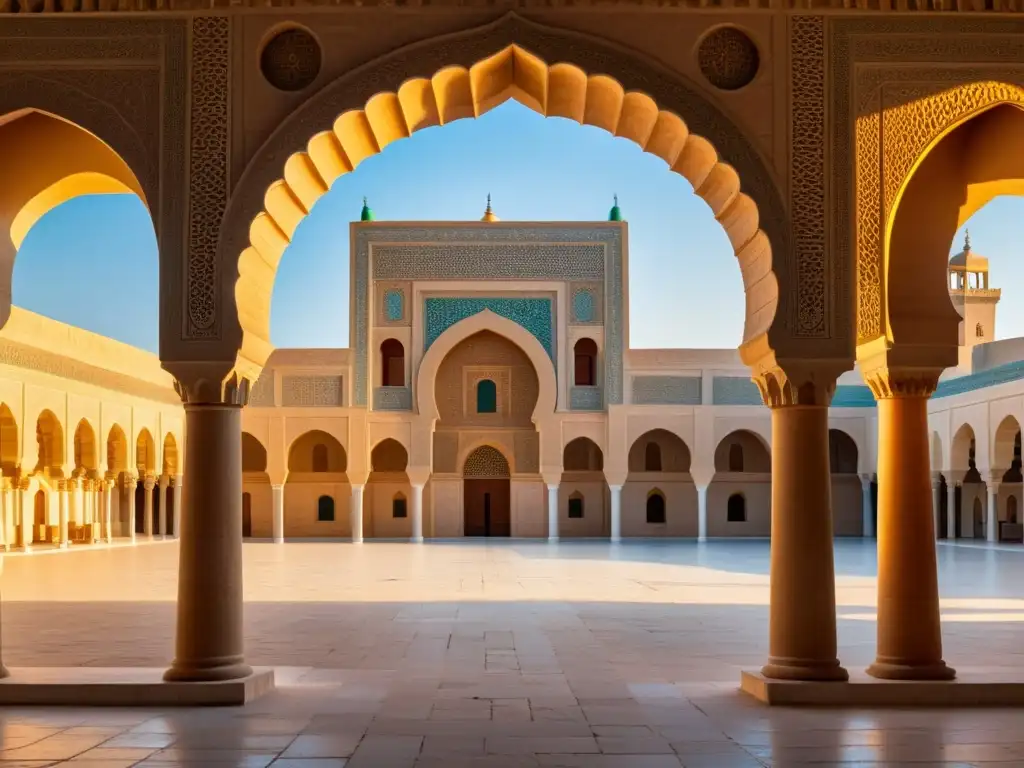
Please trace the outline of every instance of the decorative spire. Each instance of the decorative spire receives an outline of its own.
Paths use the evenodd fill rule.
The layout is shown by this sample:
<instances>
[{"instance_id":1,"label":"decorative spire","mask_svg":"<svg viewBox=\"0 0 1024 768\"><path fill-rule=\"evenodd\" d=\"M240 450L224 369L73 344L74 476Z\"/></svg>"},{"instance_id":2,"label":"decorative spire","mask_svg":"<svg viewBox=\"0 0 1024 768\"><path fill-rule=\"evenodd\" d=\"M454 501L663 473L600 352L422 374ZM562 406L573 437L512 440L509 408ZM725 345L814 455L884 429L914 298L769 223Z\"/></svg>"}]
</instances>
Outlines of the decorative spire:
<instances>
[{"instance_id":1,"label":"decorative spire","mask_svg":"<svg viewBox=\"0 0 1024 768\"><path fill-rule=\"evenodd\" d=\"M360 220L365 222L368 221L375 221L375 215L371 208L368 205L367 199L364 195L363 200L363 206L360 217Z\"/></svg>"},{"instance_id":2,"label":"decorative spire","mask_svg":"<svg viewBox=\"0 0 1024 768\"><path fill-rule=\"evenodd\" d=\"M491 202L491 195L487 194L487 203L485 212L481 220L483 222L496 222L500 220L493 212Z\"/></svg>"},{"instance_id":3,"label":"decorative spire","mask_svg":"<svg viewBox=\"0 0 1024 768\"><path fill-rule=\"evenodd\" d=\"M964 251L966 252L970 251L971 247L970 237L969 233L969 229L965 230L965 234Z\"/></svg>"},{"instance_id":4,"label":"decorative spire","mask_svg":"<svg viewBox=\"0 0 1024 768\"><path fill-rule=\"evenodd\" d=\"M608 221L619 222L623 221L621 211L619 207L617 194L613 194L613 198L614 204L609 213Z\"/></svg>"}]
</instances>

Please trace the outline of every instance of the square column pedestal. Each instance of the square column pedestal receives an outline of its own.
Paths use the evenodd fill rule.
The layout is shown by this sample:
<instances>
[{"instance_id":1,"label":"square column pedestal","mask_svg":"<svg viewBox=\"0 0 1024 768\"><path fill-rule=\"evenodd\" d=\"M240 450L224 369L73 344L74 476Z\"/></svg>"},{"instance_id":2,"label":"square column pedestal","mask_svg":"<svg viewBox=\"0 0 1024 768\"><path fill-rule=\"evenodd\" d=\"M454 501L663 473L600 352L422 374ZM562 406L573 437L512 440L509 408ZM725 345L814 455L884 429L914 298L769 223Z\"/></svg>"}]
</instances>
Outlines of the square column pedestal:
<instances>
[{"instance_id":1,"label":"square column pedestal","mask_svg":"<svg viewBox=\"0 0 1024 768\"><path fill-rule=\"evenodd\" d=\"M165 682L163 668L132 668L40 667L18 668L9 668L10 676L0 680L0 706L65 706L156 707L239 706L244 705L273 690L275 686L274 669L257 667L250 676L234 680L193 682Z\"/></svg>"}]
</instances>

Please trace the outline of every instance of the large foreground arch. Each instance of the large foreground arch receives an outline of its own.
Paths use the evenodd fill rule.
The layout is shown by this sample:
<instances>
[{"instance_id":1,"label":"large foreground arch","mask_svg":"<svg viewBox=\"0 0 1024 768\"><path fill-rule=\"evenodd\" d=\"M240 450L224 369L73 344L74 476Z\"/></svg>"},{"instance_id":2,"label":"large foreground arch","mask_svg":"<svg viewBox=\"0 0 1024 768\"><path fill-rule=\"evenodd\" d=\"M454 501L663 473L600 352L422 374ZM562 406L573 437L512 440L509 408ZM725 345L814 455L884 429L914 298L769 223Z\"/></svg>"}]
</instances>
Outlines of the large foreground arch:
<instances>
[{"instance_id":1,"label":"large foreground arch","mask_svg":"<svg viewBox=\"0 0 1024 768\"><path fill-rule=\"evenodd\" d=\"M251 159L225 214L217 256L226 274L238 273L234 294L238 325L236 374L253 382L272 349L269 339L270 298L277 266L299 223L336 179L393 142L423 128L480 115L511 97L546 116L567 117L629 139L648 152L663 158L674 171L686 177L725 229L740 261L747 301L744 342L757 357L770 351L766 337L776 320L785 317L785 294L790 285L788 267L772 253L788 254L788 218L774 180L758 152L732 121L684 78L637 54L591 36L549 28L510 14L491 25L414 44L355 69L328 85L293 113Z\"/></svg>"}]
</instances>

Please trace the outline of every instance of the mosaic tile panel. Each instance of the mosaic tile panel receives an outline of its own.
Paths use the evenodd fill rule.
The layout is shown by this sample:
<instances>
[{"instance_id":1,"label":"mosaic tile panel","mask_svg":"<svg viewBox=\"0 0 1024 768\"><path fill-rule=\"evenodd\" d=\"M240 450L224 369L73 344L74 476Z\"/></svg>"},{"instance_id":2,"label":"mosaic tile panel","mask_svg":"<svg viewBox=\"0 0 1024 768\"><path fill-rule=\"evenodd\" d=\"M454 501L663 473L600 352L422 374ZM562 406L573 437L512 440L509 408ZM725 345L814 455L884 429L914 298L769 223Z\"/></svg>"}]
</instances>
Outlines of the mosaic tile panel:
<instances>
[{"instance_id":1,"label":"mosaic tile panel","mask_svg":"<svg viewBox=\"0 0 1024 768\"><path fill-rule=\"evenodd\" d=\"M640 405L700 405L702 401L702 381L700 377L684 376L635 376L632 382L632 403Z\"/></svg>"},{"instance_id":2,"label":"mosaic tile panel","mask_svg":"<svg viewBox=\"0 0 1024 768\"><path fill-rule=\"evenodd\" d=\"M261 373L257 381L251 390L248 403L249 407L274 407L275 403L274 398L274 374L272 370L264 369Z\"/></svg>"},{"instance_id":3,"label":"mosaic tile panel","mask_svg":"<svg viewBox=\"0 0 1024 768\"><path fill-rule=\"evenodd\" d=\"M343 407L343 376L284 376L282 382L282 406L287 407Z\"/></svg>"},{"instance_id":4,"label":"mosaic tile panel","mask_svg":"<svg viewBox=\"0 0 1024 768\"><path fill-rule=\"evenodd\" d=\"M444 243L401 246L391 245L375 247L373 251L373 277L378 280L493 279L534 280L602 280L604 276L605 253L602 245L543 243L512 243L455 245Z\"/></svg>"},{"instance_id":5,"label":"mosaic tile panel","mask_svg":"<svg viewBox=\"0 0 1024 768\"><path fill-rule=\"evenodd\" d=\"M590 323L594 321L595 315L595 305L593 292L588 289L579 289L574 294L572 299L573 313L573 321L581 323Z\"/></svg>"},{"instance_id":6,"label":"mosaic tile panel","mask_svg":"<svg viewBox=\"0 0 1024 768\"><path fill-rule=\"evenodd\" d=\"M448 329L459 322L486 310L517 323L537 339L551 358L555 360L555 338L551 300L543 298L480 298L458 297L431 297L424 301L424 352Z\"/></svg>"},{"instance_id":7,"label":"mosaic tile panel","mask_svg":"<svg viewBox=\"0 0 1024 768\"><path fill-rule=\"evenodd\" d=\"M463 476L469 478L506 478L510 476L510 469L507 461L502 453L493 447L484 445L476 449L467 457L463 469Z\"/></svg>"},{"instance_id":8,"label":"mosaic tile panel","mask_svg":"<svg viewBox=\"0 0 1024 768\"><path fill-rule=\"evenodd\" d=\"M425 269L417 257L421 250L415 243L445 241L445 247L432 252L433 266L439 270L428 279L467 279L466 260L479 255L483 245L500 245L505 259L519 262L517 278L577 281L598 280L605 284L605 399L608 404L622 404L624 337L622 262L622 229L617 227L497 227L487 230L476 226L454 227L376 227L359 231L356 236L353 289L354 303L354 343L353 348L354 406L365 407L367 398L367 368L369 313L369 287L371 279L384 279L390 270L407 279ZM576 260L555 260L550 257L551 244L584 245L575 250ZM386 255L396 244L411 252L413 264L400 265ZM527 261L519 247L530 249L531 260ZM381 265L376 262L378 252L385 254ZM373 269L370 263L371 249L374 255ZM595 260L600 256L600 268Z\"/></svg>"},{"instance_id":9,"label":"mosaic tile panel","mask_svg":"<svg viewBox=\"0 0 1024 768\"><path fill-rule=\"evenodd\" d=\"M373 401L373 409L377 411L412 411L412 396L410 387L390 387L375 387Z\"/></svg>"},{"instance_id":10,"label":"mosaic tile panel","mask_svg":"<svg viewBox=\"0 0 1024 768\"><path fill-rule=\"evenodd\" d=\"M603 406L602 387L590 386L574 387L570 388L570 409L576 411L599 411L603 410Z\"/></svg>"},{"instance_id":11,"label":"mosaic tile panel","mask_svg":"<svg viewBox=\"0 0 1024 768\"><path fill-rule=\"evenodd\" d=\"M875 407L876 403L873 395L867 386L857 385L837 385L836 389L831 402L832 407Z\"/></svg>"},{"instance_id":12,"label":"mosaic tile panel","mask_svg":"<svg viewBox=\"0 0 1024 768\"><path fill-rule=\"evenodd\" d=\"M402 320L404 316L404 298L401 292L397 290L389 290L385 292L384 300L386 317L388 321L397 322Z\"/></svg>"},{"instance_id":13,"label":"mosaic tile panel","mask_svg":"<svg viewBox=\"0 0 1024 768\"><path fill-rule=\"evenodd\" d=\"M717 377L713 378L712 399L713 405L764 405L758 388L751 379L744 377Z\"/></svg>"},{"instance_id":14,"label":"mosaic tile panel","mask_svg":"<svg viewBox=\"0 0 1024 768\"><path fill-rule=\"evenodd\" d=\"M941 398L963 393L1022 379L1024 375L1024 361L1016 361L979 373L947 380L941 381L932 398Z\"/></svg>"}]
</instances>

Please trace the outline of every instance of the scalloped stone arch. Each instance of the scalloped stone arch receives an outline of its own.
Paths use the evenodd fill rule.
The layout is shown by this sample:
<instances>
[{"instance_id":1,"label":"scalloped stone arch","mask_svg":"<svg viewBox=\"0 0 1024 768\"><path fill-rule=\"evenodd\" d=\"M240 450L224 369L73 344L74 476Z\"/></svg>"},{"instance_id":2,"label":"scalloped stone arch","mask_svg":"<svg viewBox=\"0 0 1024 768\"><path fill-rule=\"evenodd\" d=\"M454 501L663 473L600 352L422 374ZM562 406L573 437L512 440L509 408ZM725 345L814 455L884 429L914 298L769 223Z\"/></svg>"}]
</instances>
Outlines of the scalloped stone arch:
<instances>
[{"instance_id":1,"label":"scalloped stone arch","mask_svg":"<svg viewBox=\"0 0 1024 768\"><path fill-rule=\"evenodd\" d=\"M1001 105L1013 105L1024 109L1024 86L994 79L960 84L945 88L941 92L893 107L886 116L886 123L895 126L884 131L881 148L877 147L879 132L873 121L864 121L857 128L857 157L868 167L858 169L858 182L862 190L873 189L873 195L858 195L857 274L857 344L861 345L890 334L888 319L887 273L890 267L890 238L903 196L914 174L928 156L950 133L986 111ZM866 172L878 175L877 158L884 153L884 175L880 183L859 177ZM960 224L981 207L982 202L960 220ZM876 147L868 147L864 142L874 142Z\"/></svg>"},{"instance_id":2,"label":"scalloped stone arch","mask_svg":"<svg viewBox=\"0 0 1024 768\"><path fill-rule=\"evenodd\" d=\"M679 75L594 37L548 28L513 15L474 30L415 44L350 72L322 90L293 114L252 158L228 207L219 246L219 259L238 274L234 295L240 334L235 373L254 382L272 349L269 338L270 299L277 266L297 227L335 180L394 142L423 128L479 115L512 98L546 116L567 117L629 139L687 179L724 228L740 262L746 297L745 343L763 351L768 345L765 338L776 319L782 318L780 286L789 286L784 260L773 258L773 250L787 254L788 220L776 185L759 154L731 121ZM309 138L311 125L326 128ZM714 145L700 134L715 136ZM306 151L294 152L306 141Z\"/></svg>"},{"instance_id":3,"label":"scalloped stone arch","mask_svg":"<svg viewBox=\"0 0 1024 768\"><path fill-rule=\"evenodd\" d=\"M507 339L520 348L530 360L538 379L539 393L532 417L534 424L540 427L554 414L557 401L557 381L553 363L544 348L534 335L520 325L489 310L484 310L451 326L434 341L421 360L416 377L415 397L419 416L436 421L439 415L435 395L436 376L445 357L462 341L482 331L490 331Z\"/></svg>"}]
</instances>

